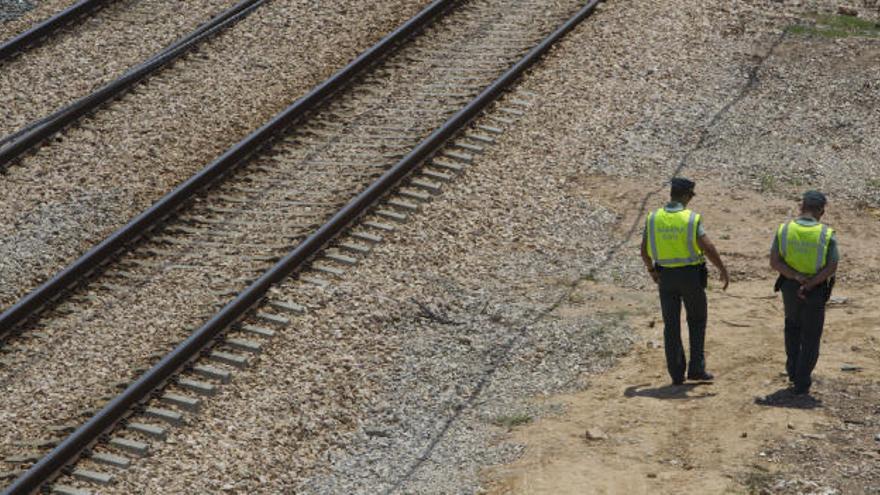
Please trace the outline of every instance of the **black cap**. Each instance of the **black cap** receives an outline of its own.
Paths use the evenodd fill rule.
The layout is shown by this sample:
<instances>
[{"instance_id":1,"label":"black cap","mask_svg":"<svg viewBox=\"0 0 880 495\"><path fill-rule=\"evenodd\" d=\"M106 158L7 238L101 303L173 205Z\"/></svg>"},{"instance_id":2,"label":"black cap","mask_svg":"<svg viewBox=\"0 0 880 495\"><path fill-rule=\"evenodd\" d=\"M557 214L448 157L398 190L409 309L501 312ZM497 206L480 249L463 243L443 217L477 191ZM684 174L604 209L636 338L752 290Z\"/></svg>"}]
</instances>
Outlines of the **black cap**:
<instances>
[{"instance_id":1,"label":"black cap","mask_svg":"<svg viewBox=\"0 0 880 495\"><path fill-rule=\"evenodd\" d=\"M685 178L677 177L673 177L670 182L672 191L675 192L687 192L694 193L695 183L692 181Z\"/></svg>"},{"instance_id":2,"label":"black cap","mask_svg":"<svg viewBox=\"0 0 880 495\"><path fill-rule=\"evenodd\" d=\"M825 195L819 191L813 190L809 190L804 193L802 198L804 205L814 207L823 207L827 204L827 199Z\"/></svg>"}]
</instances>

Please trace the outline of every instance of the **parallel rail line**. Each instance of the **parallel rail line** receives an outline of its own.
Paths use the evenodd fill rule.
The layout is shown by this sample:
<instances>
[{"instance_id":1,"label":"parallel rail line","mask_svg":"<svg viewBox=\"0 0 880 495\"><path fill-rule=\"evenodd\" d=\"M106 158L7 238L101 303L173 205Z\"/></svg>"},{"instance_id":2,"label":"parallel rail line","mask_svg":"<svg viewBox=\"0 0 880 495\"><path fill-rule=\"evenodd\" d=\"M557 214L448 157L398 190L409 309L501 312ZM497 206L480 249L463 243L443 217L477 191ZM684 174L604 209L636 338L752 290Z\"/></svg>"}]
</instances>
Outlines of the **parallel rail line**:
<instances>
[{"instance_id":1,"label":"parallel rail line","mask_svg":"<svg viewBox=\"0 0 880 495\"><path fill-rule=\"evenodd\" d=\"M112 0L81 0L76 3L53 15L21 33L5 41L0 44L0 63L23 51L43 39L57 32L67 26L87 16L110 2Z\"/></svg>"},{"instance_id":2,"label":"parallel rail line","mask_svg":"<svg viewBox=\"0 0 880 495\"><path fill-rule=\"evenodd\" d=\"M498 0L472 1L437 0L299 100L0 316L0 335L21 328L73 288L88 283L97 271L135 283L150 284L152 270L206 270L232 256L236 267L226 269L248 285L198 328L108 402L6 488L3 494L31 494L62 473L154 396L206 353L235 364L237 358L221 350L225 348L252 350L257 346L240 339L223 338L226 331L253 313L274 285L309 268L331 274L340 270L315 260L345 232L355 232L365 243L379 240L378 232L392 227L374 220L362 221L370 212L382 219L399 220L416 207L409 201L422 200L469 160L468 151L481 149L477 144L460 144L462 151L436 153L459 134L564 35L591 14L601 0L590 0L559 26L554 23L534 40L532 19L522 13L544 4L536 0L511 7ZM436 25L439 31L445 15L470 9L475 19L486 15L480 8L507 16L501 20L475 22L470 38L442 46L426 46L414 35ZM394 70L413 64L450 76L427 82L424 73L397 75ZM383 93L391 76L416 88ZM394 110L387 106L393 98L413 101L407 110ZM354 259L334 250L326 259L349 264ZM336 192L321 192L310 185L333 183ZM200 245L216 249L219 255L190 252ZM373 209L403 184L384 209ZM127 255L140 251L149 253L153 259ZM359 221L367 230L351 230ZM365 148L375 160L363 159ZM272 321L274 317L262 312L260 317ZM141 267L147 270L145 277L136 273ZM476 143L486 137L473 135ZM255 280L247 273L261 273Z\"/></svg>"},{"instance_id":3,"label":"parallel rail line","mask_svg":"<svg viewBox=\"0 0 880 495\"><path fill-rule=\"evenodd\" d=\"M217 15L190 33L182 37L147 60L133 67L117 78L94 91L90 94L68 104L48 115L30 123L21 129L0 139L0 172L4 171L12 162L26 152L33 150L51 136L109 102L121 96L136 85L184 55L213 36L240 21L264 4L268 0L241 0L233 6Z\"/></svg>"}]
</instances>

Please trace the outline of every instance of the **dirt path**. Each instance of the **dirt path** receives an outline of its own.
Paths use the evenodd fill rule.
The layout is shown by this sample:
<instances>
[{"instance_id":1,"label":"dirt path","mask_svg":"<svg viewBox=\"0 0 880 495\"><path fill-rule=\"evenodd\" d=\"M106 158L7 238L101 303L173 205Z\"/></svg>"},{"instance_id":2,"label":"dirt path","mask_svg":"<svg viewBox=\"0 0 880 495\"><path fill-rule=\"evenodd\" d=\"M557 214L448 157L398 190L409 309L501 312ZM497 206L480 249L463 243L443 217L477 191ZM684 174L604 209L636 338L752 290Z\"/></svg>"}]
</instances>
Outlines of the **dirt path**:
<instances>
[{"instance_id":1,"label":"dirt path","mask_svg":"<svg viewBox=\"0 0 880 495\"><path fill-rule=\"evenodd\" d=\"M781 299L771 291L773 278L765 266L773 226L794 212L794 201L770 199L753 193L733 194L699 176L698 197L692 205L704 214L707 229L733 270L734 282L726 294L709 286L710 321L707 342L707 368L718 376L714 384L671 385L665 370L661 322L654 289L637 291L589 281L583 283L570 304L560 309L558 317L567 318L598 310L622 313L643 337L611 372L594 377L586 391L552 400L565 405L563 416L545 419L512 432L512 440L527 446L526 454L518 463L494 469L490 474L493 493L563 494L704 493L745 493L757 491L756 475L788 472L794 467L763 450L788 442L822 442L828 439L822 431L841 422L830 413L840 387L876 382L880 376L880 340L874 324L880 317L880 308L875 304L880 290L864 272L876 264L871 254L877 241L876 220L867 212L848 205L830 204L827 221L839 229L843 262L841 282L834 295L846 302L830 305L812 399L771 401L771 405L756 403L756 397L778 397L785 388ZM641 215L637 204L649 189L646 184L628 183L604 199L624 214L621 219L621 232ZM620 256L636 256L636 238ZM843 371L844 364L857 366L859 371ZM652 206L661 200L657 195L647 201ZM599 186L588 178L584 186Z\"/></svg>"}]
</instances>

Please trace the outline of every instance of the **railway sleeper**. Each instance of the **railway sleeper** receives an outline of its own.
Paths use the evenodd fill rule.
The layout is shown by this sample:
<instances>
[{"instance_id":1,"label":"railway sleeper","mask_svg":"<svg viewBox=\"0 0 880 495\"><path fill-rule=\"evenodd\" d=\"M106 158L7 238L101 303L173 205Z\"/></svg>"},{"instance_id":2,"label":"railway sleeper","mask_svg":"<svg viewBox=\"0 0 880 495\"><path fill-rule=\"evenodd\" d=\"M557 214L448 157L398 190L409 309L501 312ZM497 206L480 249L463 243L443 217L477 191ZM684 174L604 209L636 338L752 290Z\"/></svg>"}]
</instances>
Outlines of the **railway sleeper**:
<instances>
[{"instance_id":1,"label":"railway sleeper","mask_svg":"<svg viewBox=\"0 0 880 495\"><path fill-rule=\"evenodd\" d=\"M105 473L84 469L78 468L71 473L72 477L79 480L102 485L108 485L112 483L113 479L112 475Z\"/></svg>"},{"instance_id":2,"label":"railway sleeper","mask_svg":"<svg viewBox=\"0 0 880 495\"><path fill-rule=\"evenodd\" d=\"M220 351L212 351L207 355L210 360L242 369L248 367L249 363L246 357L236 354Z\"/></svg>"},{"instance_id":3,"label":"railway sleeper","mask_svg":"<svg viewBox=\"0 0 880 495\"><path fill-rule=\"evenodd\" d=\"M225 340L225 345L236 350L253 354L258 354L262 352L262 345L258 342L246 339L238 338L229 338Z\"/></svg>"},{"instance_id":4,"label":"railway sleeper","mask_svg":"<svg viewBox=\"0 0 880 495\"><path fill-rule=\"evenodd\" d=\"M131 422L125 425L125 428L129 431L141 434L148 437L163 440L167 439L167 430L164 428L150 424L135 422Z\"/></svg>"},{"instance_id":5,"label":"railway sleeper","mask_svg":"<svg viewBox=\"0 0 880 495\"><path fill-rule=\"evenodd\" d=\"M10 464L25 464L37 462L42 456L38 453L26 453L9 456L4 458L4 462Z\"/></svg>"},{"instance_id":6,"label":"railway sleeper","mask_svg":"<svg viewBox=\"0 0 880 495\"><path fill-rule=\"evenodd\" d=\"M356 231L351 233L351 236L359 240L365 241L371 244L376 244L382 242L383 238L380 236L369 232L361 231ZM342 243L341 246L354 252L364 252L363 249L372 249L367 246L355 243Z\"/></svg>"},{"instance_id":7,"label":"railway sleeper","mask_svg":"<svg viewBox=\"0 0 880 495\"><path fill-rule=\"evenodd\" d=\"M249 325L245 324L240 327L240 331L261 337L268 338L275 336L275 331L270 329L253 325Z\"/></svg>"},{"instance_id":8,"label":"railway sleeper","mask_svg":"<svg viewBox=\"0 0 880 495\"><path fill-rule=\"evenodd\" d=\"M345 270L331 265L327 265L319 263L313 263L311 267L312 270L318 272L329 275L337 277L341 277L345 274Z\"/></svg>"},{"instance_id":9,"label":"railway sleeper","mask_svg":"<svg viewBox=\"0 0 880 495\"><path fill-rule=\"evenodd\" d=\"M329 252L324 255L324 257L330 260L344 265L353 266L358 264L358 259L353 257L349 256L336 252Z\"/></svg>"},{"instance_id":10,"label":"railway sleeper","mask_svg":"<svg viewBox=\"0 0 880 495\"><path fill-rule=\"evenodd\" d=\"M432 194L438 194L441 192L442 186L438 183L418 177L410 179L410 185L427 191Z\"/></svg>"},{"instance_id":11,"label":"railway sleeper","mask_svg":"<svg viewBox=\"0 0 880 495\"><path fill-rule=\"evenodd\" d=\"M284 301L280 301L270 300L269 304L272 308L289 313L299 315L304 314L306 310L305 306L292 302Z\"/></svg>"},{"instance_id":12,"label":"railway sleeper","mask_svg":"<svg viewBox=\"0 0 880 495\"><path fill-rule=\"evenodd\" d=\"M531 102L525 100L514 98L512 98L506 102L511 103L509 104L525 107L529 107L531 106Z\"/></svg>"},{"instance_id":13,"label":"railway sleeper","mask_svg":"<svg viewBox=\"0 0 880 495\"><path fill-rule=\"evenodd\" d=\"M421 202L425 202L430 201L431 197L430 195L421 191L415 189L409 188L401 188L398 192L399 195L406 198L416 200Z\"/></svg>"},{"instance_id":14,"label":"railway sleeper","mask_svg":"<svg viewBox=\"0 0 880 495\"><path fill-rule=\"evenodd\" d=\"M518 117L524 116L525 112L521 110L513 108L507 107L502 107L498 109L499 110L497 111Z\"/></svg>"},{"instance_id":15,"label":"railway sleeper","mask_svg":"<svg viewBox=\"0 0 880 495\"><path fill-rule=\"evenodd\" d=\"M229 383L231 380L231 373L227 370L213 366L200 364L197 364L192 367L192 372L201 376L215 380L216 380L222 383Z\"/></svg>"},{"instance_id":16,"label":"railway sleeper","mask_svg":"<svg viewBox=\"0 0 880 495\"><path fill-rule=\"evenodd\" d=\"M363 226L382 231L387 232L393 232L397 230L395 226L380 222L370 220L363 222Z\"/></svg>"},{"instance_id":17,"label":"railway sleeper","mask_svg":"<svg viewBox=\"0 0 880 495\"><path fill-rule=\"evenodd\" d=\"M513 120L508 118L495 115L490 115L489 118L494 121L506 125L512 125L516 122Z\"/></svg>"},{"instance_id":18,"label":"railway sleeper","mask_svg":"<svg viewBox=\"0 0 880 495\"><path fill-rule=\"evenodd\" d=\"M130 467L132 461L128 458L120 455L104 452L92 453L89 457L93 462L124 469Z\"/></svg>"},{"instance_id":19,"label":"railway sleeper","mask_svg":"<svg viewBox=\"0 0 880 495\"><path fill-rule=\"evenodd\" d=\"M184 421L183 415L180 412L162 408L150 407L146 407L142 413L146 417L163 421L173 426L179 426L183 425Z\"/></svg>"},{"instance_id":20,"label":"railway sleeper","mask_svg":"<svg viewBox=\"0 0 880 495\"><path fill-rule=\"evenodd\" d=\"M431 169L432 168L424 168L421 172L422 176L441 182L450 182L453 178L453 176L446 173Z\"/></svg>"},{"instance_id":21,"label":"railway sleeper","mask_svg":"<svg viewBox=\"0 0 880 495\"><path fill-rule=\"evenodd\" d=\"M494 134L501 134L505 131L503 129L493 126L486 125L482 124L478 124L475 128Z\"/></svg>"},{"instance_id":22,"label":"railway sleeper","mask_svg":"<svg viewBox=\"0 0 880 495\"><path fill-rule=\"evenodd\" d=\"M160 398L161 401L175 406L181 409L191 412L198 412L201 406L201 402L199 399L183 395L166 392ZM211 353L210 358L216 360L224 362L235 361L235 359L226 359L227 356L235 356L233 355L226 355L226 353ZM247 365L246 359L242 361L245 363L237 366L242 367ZM214 354L219 354L223 355L221 360ZM238 358L241 356L236 356L234 357Z\"/></svg>"},{"instance_id":23,"label":"railway sleeper","mask_svg":"<svg viewBox=\"0 0 880 495\"><path fill-rule=\"evenodd\" d=\"M50 493L54 495L92 495L92 492L78 488L67 485L59 484L53 484L50 489Z\"/></svg>"},{"instance_id":24,"label":"railway sleeper","mask_svg":"<svg viewBox=\"0 0 880 495\"><path fill-rule=\"evenodd\" d=\"M418 212L420 208L418 204L414 203L401 199L393 198L387 201L388 205L398 209L413 213Z\"/></svg>"},{"instance_id":25,"label":"railway sleeper","mask_svg":"<svg viewBox=\"0 0 880 495\"><path fill-rule=\"evenodd\" d=\"M486 150L484 146L469 143L460 141L456 141L451 146L474 153L482 153Z\"/></svg>"},{"instance_id":26,"label":"railway sleeper","mask_svg":"<svg viewBox=\"0 0 880 495\"><path fill-rule=\"evenodd\" d=\"M258 311L255 316L258 319L279 326L286 326L290 324L290 320L283 316L275 314Z\"/></svg>"},{"instance_id":27,"label":"railway sleeper","mask_svg":"<svg viewBox=\"0 0 880 495\"><path fill-rule=\"evenodd\" d=\"M494 137L471 131L467 131L464 135L467 139L488 144L494 144L496 141Z\"/></svg>"},{"instance_id":28,"label":"railway sleeper","mask_svg":"<svg viewBox=\"0 0 880 495\"><path fill-rule=\"evenodd\" d=\"M112 447L135 455L141 457L148 456L150 448L149 444L135 440L117 436L113 436L109 441L108 444Z\"/></svg>"},{"instance_id":29,"label":"railway sleeper","mask_svg":"<svg viewBox=\"0 0 880 495\"><path fill-rule=\"evenodd\" d=\"M23 448L47 449L56 447L63 439L61 438L50 438L46 439L42 439L30 441L15 442L15 446Z\"/></svg>"},{"instance_id":30,"label":"railway sleeper","mask_svg":"<svg viewBox=\"0 0 880 495\"><path fill-rule=\"evenodd\" d=\"M408 220L408 215L405 213L387 209L378 209L374 211L374 214L382 218L399 223L406 223Z\"/></svg>"},{"instance_id":31,"label":"railway sleeper","mask_svg":"<svg viewBox=\"0 0 880 495\"><path fill-rule=\"evenodd\" d=\"M323 278L311 275L303 275L298 278L302 281L321 288L326 288L330 286L330 282Z\"/></svg>"},{"instance_id":32,"label":"railway sleeper","mask_svg":"<svg viewBox=\"0 0 880 495\"><path fill-rule=\"evenodd\" d=\"M217 394L218 390L215 385L207 382L185 378L179 378L177 381L177 385L182 388L192 392L198 395L207 396L213 396Z\"/></svg>"}]
</instances>

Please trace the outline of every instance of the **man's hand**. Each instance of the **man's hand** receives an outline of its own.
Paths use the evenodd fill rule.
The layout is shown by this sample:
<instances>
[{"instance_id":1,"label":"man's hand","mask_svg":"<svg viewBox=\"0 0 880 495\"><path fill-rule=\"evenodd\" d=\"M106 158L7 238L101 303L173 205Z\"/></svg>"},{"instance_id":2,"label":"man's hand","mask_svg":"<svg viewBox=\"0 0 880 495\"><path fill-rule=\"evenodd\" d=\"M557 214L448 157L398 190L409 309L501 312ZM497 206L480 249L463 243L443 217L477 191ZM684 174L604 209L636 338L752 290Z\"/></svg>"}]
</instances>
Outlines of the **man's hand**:
<instances>
[{"instance_id":1,"label":"man's hand","mask_svg":"<svg viewBox=\"0 0 880 495\"><path fill-rule=\"evenodd\" d=\"M660 276L659 271L652 267L647 269L654 282L659 284Z\"/></svg>"},{"instance_id":2,"label":"man's hand","mask_svg":"<svg viewBox=\"0 0 880 495\"><path fill-rule=\"evenodd\" d=\"M729 284L729 276L726 268L716 248L707 235L704 235L697 238L697 243L711 263L720 271L720 279L723 284L723 290L726 290Z\"/></svg>"},{"instance_id":3,"label":"man's hand","mask_svg":"<svg viewBox=\"0 0 880 495\"><path fill-rule=\"evenodd\" d=\"M798 275L797 281L801 284L798 290L797 295L799 299L805 300L807 293L812 291L818 284L815 283L815 278L808 278L802 275Z\"/></svg>"}]
</instances>

